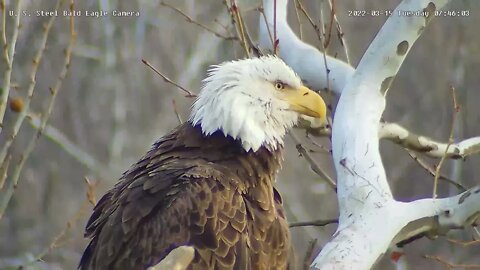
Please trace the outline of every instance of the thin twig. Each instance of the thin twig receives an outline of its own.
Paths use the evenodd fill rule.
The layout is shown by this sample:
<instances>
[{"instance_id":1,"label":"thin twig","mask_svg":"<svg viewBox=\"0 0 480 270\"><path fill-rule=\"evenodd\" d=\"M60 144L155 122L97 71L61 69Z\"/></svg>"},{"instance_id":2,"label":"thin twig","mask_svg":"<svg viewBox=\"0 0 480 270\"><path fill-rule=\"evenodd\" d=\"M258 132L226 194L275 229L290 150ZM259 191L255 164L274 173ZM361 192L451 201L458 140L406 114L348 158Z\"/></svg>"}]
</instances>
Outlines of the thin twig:
<instances>
[{"instance_id":1,"label":"thin twig","mask_svg":"<svg viewBox=\"0 0 480 270\"><path fill-rule=\"evenodd\" d=\"M447 241L453 244L459 245L463 247L469 247L475 245L480 245L480 240L464 241L454 239L450 238L446 238Z\"/></svg>"},{"instance_id":2,"label":"thin twig","mask_svg":"<svg viewBox=\"0 0 480 270\"><path fill-rule=\"evenodd\" d=\"M244 48L243 43L244 45L243 40L240 36L238 31L238 27L236 25L236 21L235 16L233 12L228 3L228 0L222 0L222 3L225 7L227 12L230 16L231 20L231 24L235 30L237 37L239 37L238 41L240 42L240 46L243 48ZM235 46L232 46L233 53L235 56L236 58L237 54L237 51ZM233 44L233 41L232 42Z\"/></svg>"},{"instance_id":3,"label":"thin twig","mask_svg":"<svg viewBox=\"0 0 480 270\"><path fill-rule=\"evenodd\" d=\"M259 8L258 11L262 14L264 21L265 24L267 29L268 35L272 45L272 49L273 48L275 44L274 41L272 33L265 14L264 9L263 7Z\"/></svg>"},{"instance_id":4,"label":"thin twig","mask_svg":"<svg viewBox=\"0 0 480 270\"><path fill-rule=\"evenodd\" d=\"M411 158L415 161L430 174L435 177L436 173L435 169L431 166L425 161L416 155L412 150L406 149L405 149ZM442 180L454 186L462 192L466 191L467 189L466 187L459 183L441 174L440 174L438 178L440 180Z\"/></svg>"},{"instance_id":5,"label":"thin twig","mask_svg":"<svg viewBox=\"0 0 480 270\"><path fill-rule=\"evenodd\" d=\"M150 64L147 60L143 59L142 58L142 62L151 69L158 75L162 77L164 80L166 82L173 85L186 93L185 97L191 98L196 97L198 96L177 83L173 81L163 74Z\"/></svg>"},{"instance_id":6,"label":"thin twig","mask_svg":"<svg viewBox=\"0 0 480 270\"><path fill-rule=\"evenodd\" d=\"M96 203L97 205L97 200L95 195L95 191L98 184L98 181L92 182L88 177L84 177L85 182L87 185L86 197L91 206L95 207Z\"/></svg>"},{"instance_id":7,"label":"thin twig","mask_svg":"<svg viewBox=\"0 0 480 270\"><path fill-rule=\"evenodd\" d=\"M319 3L320 8L319 9L319 23L321 27L321 29L319 26L319 30L323 30L323 32L321 32L322 36L322 38L319 38L319 42L321 42L323 48L325 48L325 43L324 41L326 37L326 23L324 23L325 21L323 9L324 10L323 4L324 5L325 0L320 0Z\"/></svg>"},{"instance_id":8,"label":"thin twig","mask_svg":"<svg viewBox=\"0 0 480 270\"><path fill-rule=\"evenodd\" d=\"M325 146L319 143L314 140L313 139L307 132L306 138L307 137L310 141L311 143L323 151L324 153L329 154L331 155L332 153L332 149L328 148Z\"/></svg>"},{"instance_id":9,"label":"thin twig","mask_svg":"<svg viewBox=\"0 0 480 270\"><path fill-rule=\"evenodd\" d=\"M172 103L173 109L179 123L179 124L183 124L183 120L180 114L179 114L175 99L172 99Z\"/></svg>"},{"instance_id":10,"label":"thin twig","mask_svg":"<svg viewBox=\"0 0 480 270\"><path fill-rule=\"evenodd\" d=\"M237 35L242 45L247 56L248 57L250 57L250 51L247 43L247 39L245 35L245 32L242 18L240 14L238 4L237 6L236 0L231 0L231 6L229 9L232 15L232 21L235 25L237 30Z\"/></svg>"},{"instance_id":11,"label":"thin twig","mask_svg":"<svg viewBox=\"0 0 480 270\"><path fill-rule=\"evenodd\" d=\"M321 18L321 22L320 22L323 26L323 35L324 43L320 38L319 42L320 41L323 47L323 53L322 53L326 79L326 89L328 97L329 102L328 103L327 108L331 115L333 115L332 107L333 109L333 107L331 103L332 99L332 92L330 89L330 76L329 78L330 71L327 60L327 54L329 46L330 41L325 41L326 37L325 38L325 34L327 31L325 28L324 20L323 15L323 7L321 7L320 11ZM331 26L333 22L332 18L335 13L334 7L332 5L331 8L331 15L329 27L329 32L331 32ZM331 118L327 118L327 122L329 126L333 126ZM331 33L329 33L329 38L330 40ZM322 0L321 5L325 2ZM331 141L331 137L329 137L330 142Z\"/></svg>"},{"instance_id":12,"label":"thin twig","mask_svg":"<svg viewBox=\"0 0 480 270\"><path fill-rule=\"evenodd\" d=\"M334 12L333 15L333 17L336 23L337 35L338 38L341 44L344 49L345 57L348 64L351 64L348 50L348 46L344 36L344 33L341 26L336 14L336 12ZM332 10L335 5L335 0L329 0L330 8L331 6Z\"/></svg>"},{"instance_id":13,"label":"thin twig","mask_svg":"<svg viewBox=\"0 0 480 270\"><path fill-rule=\"evenodd\" d=\"M478 237L480 237L480 232L478 228L479 227L473 227L474 237L474 239ZM479 221L480 223L480 220L478 220L478 217L476 223L477 225Z\"/></svg>"},{"instance_id":14,"label":"thin twig","mask_svg":"<svg viewBox=\"0 0 480 270\"><path fill-rule=\"evenodd\" d=\"M296 16L299 27L298 31L299 33L299 39L302 40L303 40L303 25L301 20L300 17L298 3L299 0L295 0L294 2L295 4L295 8Z\"/></svg>"},{"instance_id":15,"label":"thin twig","mask_svg":"<svg viewBox=\"0 0 480 270\"><path fill-rule=\"evenodd\" d=\"M451 125L449 137L448 142L448 144L445 150L445 152L436 168L435 172L434 183L433 187L432 198L437 198L437 190L438 180L440 176L440 170L443 165L443 164L447 157L448 150L451 145L455 141L453 141L455 122L457 115L458 111L459 113L460 108L457 104L456 95L455 89L453 85L451 85L450 88L452 96L453 106L453 112Z\"/></svg>"},{"instance_id":16,"label":"thin twig","mask_svg":"<svg viewBox=\"0 0 480 270\"><path fill-rule=\"evenodd\" d=\"M6 11L5 0L1 4L3 9L2 14L3 14L2 27L3 56L6 63L6 68L4 76L3 88L1 92L0 103L0 133L3 129L3 122L8 100L9 93L10 89L11 78L13 67L13 63L15 51L16 42L17 42L20 25L20 16L22 1L18 0L17 5L15 9L15 23L10 44L7 43L6 36Z\"/></svg>"},{"instance_id":17,"label":"thin twig","mask_svg":"<svg viewBox=\"0 0 480 270\"><path fill-rule=\"evenodd\" d=\"M238 12L242 27L243 31L244 38L250 53L254 53L254 55L259 56L263 55L264 54L262 50L258 47L251 37L250 33L247 26L244 21L242 13L242 10L238 9ZM251 57L249 56L251 55L247 54L248 57Z\"/></svg>"},{"instance_id":18,"label":"thin twig","mask_svg":"<svg viewBox=\"0 0 480 270\"><path fill-rule=\"evenodd\" d=\"M13 155L9 154L6 159L5 162L2 163L0 167L0 190L2 190L5 183L6 179L8 176L8 170L9 166L12 156Z\"/></svg>"},{"instance_id":19,"label":"thin twig","mask_svg":"<svg viewBox=\"0 0 480 270\"><path fill-rule=\"evenodd\" d=\"M449 262L445 259L439 256L435 255L428 255L426 254L422 256L426 259L430 259L441 263L445 265L446 268L450 270L453 269L461 268L466 269L480 269L480 265L474 264L454 264Z\"/></svg>"},{"instance_id":20,"label":"thin twig","mask_svg":"<svg viewBox=\"0 0 480 270\"><path fill-rule=\"evenodd\" d=\"M178 8L167 3L161 0L160 5L164 6L173 10L185 18L188 22L198 26L203 29L211 33L220 38L227 40L237 40L238 38L234 36L226 36L220 33L219 33L212 29L197 21L193 19L188 15L184 12Z\"/></svg>"},{"instance_id":21,"label":"thin twig","mask_svg":"<svg viewBox=\"0 0 480 270\"><path fill-rule=\"evenodd\" d=\"M299 140L293 132L290 132L290 135L296 146L297 150L307 161L311 166L312 170L317 174L324 180L325 180L330 187L334 190L336 190L336 184L332 178L327 174L315 160L311 155L302 145Z\"/></svg>"},{"instance_id":22,"label":"thin twig","mask_svg":"<svg viewBox=\"0 0 480 270\"><path fill-rule=\"evenodd\" d=\"M320 32L320 28L318 26L313 20L306 10L301 0L297 0L298 6L298 7L306 17L314 29L316 33L318 38L321 42L322 39L322 36Z\"/></svg>"},{"instance_id":23,"label":"thin twig","mask_svg":"<svg viewBox=\"0 0 480 270\"><path fill-rule=\"evenodd\" d=\"M330 44L331 41L332 29L334 21L335 13L336 13L335 6L335 2L329 1L331 11L330 14L330 21L328 25L328 28L325 33L326 33L326 36L323 44L324 48L328 48Z\"/></svg>"},{"instance_id":24,"label":"thin twig","mask_svg":"<svg viewBox=\"0 0 480 270\"><path fill-rule=\"evenodd\" d=\"M214 22L224 29L225 32L230 32L230 30L227 26L223 24L216 18L215 17ZM236 41L237 40L239 39L235 37Z\"/></svg>"},{"instance_id":25,"label":"thin twig","mask_svg":"<svg viewBox=\"0 0 480 270\"><path fill-rule=\"evenodd\" d=\"M274 39L273 46L273 53L278 56L278 52L279 40L277 37L277 0L274 0L274 4L273 23L273 41Z\"/></svg>"},{"instance_id":26,"label":"thin twig","mask_svg":"<svg viewBox=\"0 0 480 270\"><path fill-rule=\"evenodd\" d=\"M336 224L338 223L338 219L328 219L326 220L315 220L311 221L295 222L291 222L289 225L290 228L308 226L325 226L331 224Z\"/></svg>"}]
</instances>

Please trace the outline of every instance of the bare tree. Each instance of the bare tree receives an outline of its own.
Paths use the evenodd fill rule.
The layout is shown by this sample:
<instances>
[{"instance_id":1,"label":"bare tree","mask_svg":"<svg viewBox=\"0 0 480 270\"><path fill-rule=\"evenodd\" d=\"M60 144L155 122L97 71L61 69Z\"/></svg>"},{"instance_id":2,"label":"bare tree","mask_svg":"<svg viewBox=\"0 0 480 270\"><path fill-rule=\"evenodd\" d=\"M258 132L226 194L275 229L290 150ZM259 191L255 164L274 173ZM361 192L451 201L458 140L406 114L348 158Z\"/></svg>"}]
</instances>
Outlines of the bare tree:
<instances>
[{"instance_id":1,"label":"bare tree","mask_svg":"<svg viewBox=\"0 0 480 270\"><path fill-rule=\"evenodd\" d=\"M278 0L266 1L263 6L265 22L260 21L261 44L275 51L279 45L281 56L309 83L317 89L332 89L340 98L335 113L332 130L332 146L333 158L337 176L337 194L340 214L338 227L331 241L327 243L312 264L311 269L370 269L377 262L390 246L401 246L423 235L433 236L445 233L452 229L464 228L476 224L480 209L480 186L474 187L458 195L442 199L437 199L437 190L440 169L446 158L461 158L480 152L480 136L457 143L453 142L453 123L451 129L449 142L442 144L421 136L414 135L404 128L396 124L380 123L381 117L386 105L385 97L402 63L416 39L420 36L431 19L443 12L442 8L449 1L404 1L395 9L368 48L355 71L336 59L330 57L298 39L286 21L286 6L288 1ZM407 148L441 159L434 173L433 198L413 201L407 203L394 200L379 150L379 142L381 138L389 139ZM459 111L455 90L452 85L453 115ZM326 68L326 74L318 74L323 64ZM404 15L410 12L415 15Z\"/></svg>"},{"instance_id":2,"label":"bare tree","mask_svg":"<svg viewBox=\"0 0 480 270\"><path fill-rule=\"evenodd\" d=\"M422 32L426 25L448 1L405 1L393 11L395 15L405 10L420 11L425 12L425 16L415 17L391 16L379 32L362 59L354 75L344 88L336 111L332 135L333 147L333 156L338 178L338 195L340 211L339 227L331 242L326 245L313 264L312 269L351 268L354 264L356 269L369 269L386 250L391 243L395 244L407 240L415 235L426 233L433 235L445 232L453 228L461 228L474 224L480 209L480 187L475 187L459 195L443 199L437 199L437 180L434 184L433 199L416 200L408 203L398 202L393 198L379 151L378 134L379 122L385 106L385 97L393 79L398 71L410 48ZM457 150L456 153L476 153L480 146L480 138L472 138L464 151ZM446 146L442 157L447 157L450 145ZM456 102L453 107L457 109Z\"/></svg>"}]
</instances>

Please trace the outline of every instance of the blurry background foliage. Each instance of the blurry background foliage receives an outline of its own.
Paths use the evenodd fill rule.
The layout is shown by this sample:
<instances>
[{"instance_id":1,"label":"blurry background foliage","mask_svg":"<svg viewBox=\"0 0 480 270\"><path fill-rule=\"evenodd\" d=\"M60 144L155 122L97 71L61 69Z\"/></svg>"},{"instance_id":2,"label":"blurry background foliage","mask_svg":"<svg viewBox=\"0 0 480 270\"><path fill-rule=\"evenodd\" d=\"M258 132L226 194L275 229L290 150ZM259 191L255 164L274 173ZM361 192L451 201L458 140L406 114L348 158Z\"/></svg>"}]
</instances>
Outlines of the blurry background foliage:
<instances>
[{"instance_id":1,"label":"blurry background foliage","mask_svg":"<svg viewBox=\"0 0 480 270\"><path fill-rule=\"evenodd\" d=\"M36 148L27 161L6 212L0 221L0 269L22 265L30 269L74 269L87 242L83 237L83 229L92 207L87 201L87 185L83 178L91 179L89 198L98 197L114 185L120 175L148 149L153 142L178 124L172 105L174 99L181 118L187 119L192 99L165 82L140 61L143 57L167 76L193 92L198 92L209 65L228 60L244 57L244 51L237 41L220 38L192 23L157 0L118 1L102 0L75 0L75 10L108 11L110 16L98 18L80 16L74 18L77 35L69 72L62 85L49 122L50 131L77 146L74 156L65 150L65 143L59 144L46 137L41 137ZM469 17L440 17L435 19L414 46L389 92L384 119L399 122L413 131L443 141L447 141L452 116L450 84L455 84L461 109L455 130L457 139L480 135L480 30L480 1L462 1L454 1L448 8L471 11ZM299 155L293 144L288 138L285 161L277 185L282 193L290 221L336 218L337 214L336 196ZM23 9L33 16L22 17L15 55L10 99L25 99L33 58L40 45L44 25L49 17L35 17L36 10L54 10L55 1L45 0L23 1ZM348 17L349 10L393 10L399 0L358 0L338 1L334 5L348 45L351 62L355 66L385 20L385 16ZM408 156L407 152L390 142L382 142L381 147L388 176L395 196L404 201L431 196L433 178ZM37 74L37 81L31 107L31 113L44 113L51 95L49 88L54 85L64 64L64 51L70 40L69 17L59 16L53 24L45 52ZM453 262L480 263L480 245L463 247L449 243L444 239L435 240L421 239L406 248L407 258L413 269L437 269L444 266L431 260L423 259L422 254L439 255ZM229 13L222 0L182 0L168 2L195 20L225 36L236 36ZM311 240L318 237L315 250L329 240L335 229L335 224L324 227L304 227L291 229L299 266ZM467 160L447 161L443 170L445 174L469 187L480 182L480 156L471 156ZM289 4L289 22L298 34L301 25L303 39L318 47L322 47L312 26L301 13L299 25L293 1ZM259 0L247 0L238 3L253 40L257 37L258 12ZM36 130L25 120L12 150L12 164L16 163ZM330 22L328 1L303 0L303 4L317 24L322 10L325 22ZM305 139L304 147L317 151L312 155L334 177L330 156ZM18 114L7 107L4 130L0 137L0 146L4 144L12 124ZM343 57L343 50L334 33L328 54ZM112 10L140 12L140 17L111 17ZM440 195L456 194L456 189L440 181ZM7 37L10 42L14 19L7 14ZM450 235L467 241L472 234L468 231ZM392 268L387 256L377 269ZM328 138L314 139L330 149ZM7 11L14 8L16 1L8 0L6 4ZM6 66L3 61L0 67L2 81ZM83 150L91 160L78 156ZM43 262L34 262L37 256L42 256ZM67 2L59 10L68 10ZM432 164L439 161L427 159ZM303 138L303 132L295 131Z\"/></svg>"}]
</instances>

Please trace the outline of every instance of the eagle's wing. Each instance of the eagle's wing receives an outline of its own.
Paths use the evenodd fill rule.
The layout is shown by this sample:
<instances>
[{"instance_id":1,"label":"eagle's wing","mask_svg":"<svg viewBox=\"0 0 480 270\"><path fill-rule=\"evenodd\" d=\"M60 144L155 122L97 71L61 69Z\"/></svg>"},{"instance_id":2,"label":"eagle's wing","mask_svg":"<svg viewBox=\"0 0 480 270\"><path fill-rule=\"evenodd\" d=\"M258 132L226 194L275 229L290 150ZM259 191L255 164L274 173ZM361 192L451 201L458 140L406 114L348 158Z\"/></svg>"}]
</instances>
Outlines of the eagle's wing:
<instances>
[{"instance_id":1,"label":"eagle's wing","mask_svg":"<svg viewBox=\"0 0 480 270\"><path fill-rule=\"evenodd\" d=\"M217 181L226 177L223 172L217 170L205 161L200 159L196 160L192 150L191 156L183 157L171 144L175 143L173 138L166 137L155 145L149 153L124 175L118 184L99 200L87 224L86 236L92 238L82 257L79 269L145 269L160 262L172 250L179 246L192 245L196 247L197 253L192 263L202 268L222 268L249 269L238 265L245 262L248 257L245 238L240 234L246 229L247 217L245 204L241 195L230 183ZM202 252L206 250L214 250L214 255L210 252ZM247 256L241 260L238 255Z\"/></svg>"}]
</instances>

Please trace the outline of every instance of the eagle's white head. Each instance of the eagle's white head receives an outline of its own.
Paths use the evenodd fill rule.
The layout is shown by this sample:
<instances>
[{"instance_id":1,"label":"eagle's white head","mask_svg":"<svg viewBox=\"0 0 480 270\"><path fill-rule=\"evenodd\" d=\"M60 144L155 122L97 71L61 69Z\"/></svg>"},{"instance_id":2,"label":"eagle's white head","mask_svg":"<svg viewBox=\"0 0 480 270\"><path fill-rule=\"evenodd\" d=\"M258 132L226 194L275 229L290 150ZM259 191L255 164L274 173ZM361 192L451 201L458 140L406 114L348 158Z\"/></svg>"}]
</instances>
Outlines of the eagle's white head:
<instances>
[{"instance_id":1,"label":"eagle's white head","mask_svg":"<svg viewBox=\"0 0 480 270\"><path fill-rule=\"evenodd\" d=\"M315 92L302 85L301 79L280 59L274 56L265 56L263 57L226 62L211 67L202 89L193 106L190 121L194 126L200 123L203 133L207 136L219 130L235 139L240 140L244 149L256 151L262 146L272 150L283 144L283 138L287 131L297 122L300 115L305 115L326 119L326 107L322 98Z\"/></svg>"}]
</instances>

